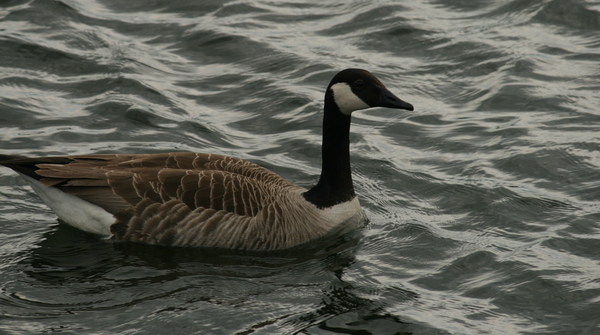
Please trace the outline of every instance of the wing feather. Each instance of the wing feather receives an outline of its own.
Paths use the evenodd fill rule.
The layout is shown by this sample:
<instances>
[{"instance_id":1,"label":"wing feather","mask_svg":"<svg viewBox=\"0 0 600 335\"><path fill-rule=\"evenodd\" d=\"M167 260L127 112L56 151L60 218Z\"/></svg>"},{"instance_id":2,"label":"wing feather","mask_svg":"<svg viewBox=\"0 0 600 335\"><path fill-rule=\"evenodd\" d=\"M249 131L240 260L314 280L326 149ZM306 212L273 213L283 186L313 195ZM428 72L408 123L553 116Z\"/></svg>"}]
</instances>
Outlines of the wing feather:
<instances>
[{"instance_id":1,"label":"wing feather","mask_svg":"<svg viewBox=\"0 0 600 335\"><path fill-rule=\"evenodd\" d=\"M326 228L311 228L303 225L312 225L310 208L298 209L296 204L303 199L301 195L306 190L291 183L272 172L253 163L239 159L220 155L185 153L167 153L147 155L88 155L33 159L15 159L6 165L41 181L48 186L53 186L103 208L114 215L115 221L111 228L114 239L162 245L221 247L225 248L266 250L290 246L320 235Z\"/></svg>"}]
</instances>

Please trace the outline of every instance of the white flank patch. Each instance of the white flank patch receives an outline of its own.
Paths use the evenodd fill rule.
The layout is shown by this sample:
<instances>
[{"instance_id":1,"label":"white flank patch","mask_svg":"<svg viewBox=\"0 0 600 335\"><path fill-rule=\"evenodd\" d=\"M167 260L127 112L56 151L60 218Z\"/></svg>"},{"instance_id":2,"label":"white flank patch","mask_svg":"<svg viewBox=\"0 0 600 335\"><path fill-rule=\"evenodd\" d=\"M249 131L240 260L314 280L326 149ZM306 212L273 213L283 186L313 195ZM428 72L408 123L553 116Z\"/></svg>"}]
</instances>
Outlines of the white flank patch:
<instances>
[{"instance_id":1,"label":"white flank patch","mask_svg":"<svg viewBox=\"0 0 600 335\"><path fill-rule=\"evenodd\" d=\"M341 112L346 115L350 115L353 111L370 108L371 107L351 91L351 87L346 83L337 83L331 86L331 90L333 91L334 100Z\"/></svg>"},{"instance_id":2,"label":"white flank patch","mask_svg":"<svg viewBox=\"0 0 600 335\"><path fill-rule=\"evenodd\" d=\"M115 221L114 216L100 207L73 195L67 194L56 188L46 186L40 182L26 175L19 173L28 183L38 195L53 211L58 217L70 225L81 230L88 232L106 236L111 236L110 227Z\"/></svg>"}]
</instances>

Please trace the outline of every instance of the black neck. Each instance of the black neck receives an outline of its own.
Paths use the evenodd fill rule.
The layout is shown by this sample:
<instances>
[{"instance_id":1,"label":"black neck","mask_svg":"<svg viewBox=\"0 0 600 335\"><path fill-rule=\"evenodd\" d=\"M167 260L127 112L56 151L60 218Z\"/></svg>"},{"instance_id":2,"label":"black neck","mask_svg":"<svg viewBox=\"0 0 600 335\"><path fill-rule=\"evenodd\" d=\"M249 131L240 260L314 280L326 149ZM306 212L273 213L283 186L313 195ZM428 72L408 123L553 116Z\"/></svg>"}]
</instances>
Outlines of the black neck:
<instances>
[{"instance_id":1,"label":"black neck","mask_svg":"<svg viewBox=\"0 0 600 335\"><path fill-rule=\"evenodd\" d=\"M304 193L305 199L320 208L327 208L350 200L355 197L351 174L349 151L349 135L351 119L350 115L345 115L340 112L331 94L326 94L325 99L323 126L322 161L322 169L320 178L316 186Z\"/></svg>"}]
</instances>

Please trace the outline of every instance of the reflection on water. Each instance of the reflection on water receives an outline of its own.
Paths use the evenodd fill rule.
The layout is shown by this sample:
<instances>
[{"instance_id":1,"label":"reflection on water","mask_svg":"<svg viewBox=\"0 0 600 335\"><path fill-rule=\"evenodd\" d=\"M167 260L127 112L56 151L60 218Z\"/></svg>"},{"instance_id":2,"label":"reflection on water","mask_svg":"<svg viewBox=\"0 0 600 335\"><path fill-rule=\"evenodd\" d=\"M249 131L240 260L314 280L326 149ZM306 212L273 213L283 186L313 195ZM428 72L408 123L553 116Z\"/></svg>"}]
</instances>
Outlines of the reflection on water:
<instances>
[{"instance_id":1,"label":"reflection on water","mask_svg":"<svg viewBox=\"0 0 600 335\"><path fill-rule=\"evenodd\" d=\"M267 321L259 319L249 329L271 327L295 330L315 328L331 331L344 329L345 325L357 331L364 329L397 329L398 324L408 329L416 327L404 323L398 318L385 312L384 306L368 298L373 288L365 285L355 287L344 280L346 270L356 261L355 254L359 247L358 233L338 238L327 247L308 251L257 253L185 248L170 248L124 243L107 243L62 223L57 229L45 234L43 239L19 265L26 277L23 282L9 284L10 289L18 292L4 301L17 310L38 307L37 317L48 317L62 315L66 309L70 315L136 306L154 300L154 313L159 314L194 310L196 305L213 304L217 306L246 307L247 311L237 311L251 320L254 313L258 312L255 299L256 295L269 295L271 305L287 304L288 313ZM155 301L173 296L185 297L185 306L174 307ZM48 296L33 298L26 287L44 287ZM408 301L418 298L414 292L399 290L395 296ZM281 297L273 290L290 292ZM205 317L219 318L218 312ZM214 327L223 328L221 324L215 322ZM275 309L269 306L264 312ZM293 304L288 300L293 296Z\"/></svg>"},{"instance_id":2,"label":"reflection on water","mask_svg":"<svg viewBox=\"0 0 600 335\"><path fill-rule=\"evenodd\" d=\"M107 242L57 223L56 218L13 172L0 168L0 333L21 334L44 332L96 333L307 334L517 334L593 334L599 332L600 260L600 168L599 114L600 7L592 2L569 0L511 1L293 2L86 1L48 1L20 0L0 4L0 153L32 156L99 153L136 153L194 151L226 154L252 160L307 188L316 182L319 173L323 91L331 76L342 68L360 67L375 73L398 96L416 106L414 111L369 110L353 115L351 143L355 187L371 223L366 228L305 249L270 255L153 247Z\"/></svg>"}]
</instances>

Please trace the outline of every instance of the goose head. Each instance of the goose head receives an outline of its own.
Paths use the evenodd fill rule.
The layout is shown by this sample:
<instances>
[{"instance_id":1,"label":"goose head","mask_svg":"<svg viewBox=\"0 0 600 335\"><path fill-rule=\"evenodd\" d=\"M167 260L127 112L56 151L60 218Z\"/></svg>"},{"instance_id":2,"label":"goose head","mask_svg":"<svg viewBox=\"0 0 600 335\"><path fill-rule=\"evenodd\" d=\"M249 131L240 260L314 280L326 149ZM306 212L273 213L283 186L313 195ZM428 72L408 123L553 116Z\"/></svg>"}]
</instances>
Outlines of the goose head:
<instances>
[{"instance_id":1,"label":"goose head","mask_svg":"<svg viewBox=\"0 0 600 335\"><path fill-rule=\"evenodd\" d=\"M358 69L347 69L338 73L331 81L327 89L325 102L333 103L341 113L349 116L353 111L376 107L383 107L410 110L413 111L413 106L397 97L384 86L376 77L366 70Z\"/></svg>"},{"instance_id":2,"label":"goose head","mask_svg":"<svg viewBox=\"0 0 600 335\"><path fill-rule=\"evenodd\" d=\"M346 69L335 75L328 86L325 95L325 99L323 123L322 166L320 181L303 195L305 199L320 209L332 207L338 204L353 202L355 197L351 174L349 147L349 135L352 112L373 107L380 107L413 110L413 106L409 103L403 101L390 92L378 79L366 70L356 69Z\"/></svg>"}]
</instances>

